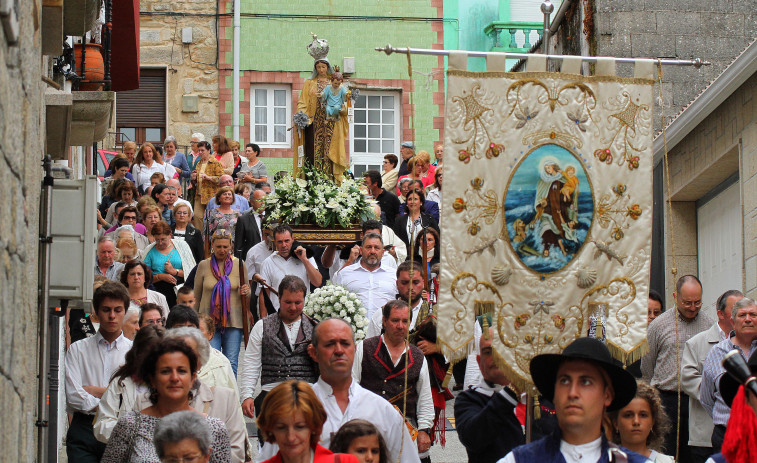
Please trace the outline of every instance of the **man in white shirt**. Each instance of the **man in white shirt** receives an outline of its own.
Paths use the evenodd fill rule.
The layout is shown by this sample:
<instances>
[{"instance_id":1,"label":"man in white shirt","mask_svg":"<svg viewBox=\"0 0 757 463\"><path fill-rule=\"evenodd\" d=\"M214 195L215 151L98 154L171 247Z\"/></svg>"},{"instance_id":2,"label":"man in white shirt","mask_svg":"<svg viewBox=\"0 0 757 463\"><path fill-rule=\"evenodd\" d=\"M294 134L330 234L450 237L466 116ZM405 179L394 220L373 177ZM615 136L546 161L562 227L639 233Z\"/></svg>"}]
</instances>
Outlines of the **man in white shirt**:
<instances>
[{"instance_id":1,"label":"man in white shirt","mask_svg":"<svg viewBox=\"0 0 757 463\"><path fill-rule=\"evenodd\" d=\"M298 379L313 383L317 377L317 368L306 351L312 337L313 328L317 322L302 314L306 291L305 283L299 277L288 275L283 279L278 287L281 303L280 310L257 322L250 333L249 341L244 353L238 376L243 414L252 418L260 412L260 407L266 394L280 383L289 379ZM261 385L261 394L254 395L259 381Z\"/></svg>"},{"instance_id":2,"label":"man in white shirt","mask_svg":"<svg viewBox=\"0 0 757 463\"><path fill-rule=\"evenodd\" d=\"M356 263L344 268L338 272L334 279L334 283L342 286L358 295L367 311L366 318L370 319L375 312L380 309L387 302L396 298L396 277L394 268L387 268L382 261L384 253L382 235L371 232L364 236L361 247L361 259Z\"/></svg>"},{"instance_id":3,"label":"man in white shirt","mask_svg":"<svg viewBox=\"0 0 757 463\"><path fill-rule=\"evenodd\" d=\"M435 417L428 365L423 353L419 348L406 342L410 319L410 314L407 302L400 300L388 302L382 309L384 334L366 339L358 344L352 370L354 378L365 388L377 394L399 408L406 406L405 417L417 431L416 443L421 461L430 461L428 454L431 444L431 431Z\"/></svg>"},{"instance_id":4,"label":"man in white shirt","mask_svg":"<svg viewBox=\"0 0 757 463\"><path fill-rule=\"evenodd\" d=\"M333 281L341 269L356 263L361 259L361 241L354 244L351 248L342 250L337 252L336 247L332 245L327 246L321 256L321 262L323 266L328 268L330 277ZM397 267L397 247L387 241L387 236L383 231L384 226L377 220L368 220L362 223L362 233L361 238L370 233L375 233L381 235L382 240L385 244L387 251L383 253L381 261L381 266L388 269ZM393 239L399 242L402 246L404 257L406 255L404 242L398 239L392 232Z\"/></svg>"},{"instance_id":5,"label":"man in white shirt","mask_svg":"<svg viewBox=\"0 0 757 463\"><path fill-rule=\"evenodd\" d=\"M307 296L311 284L319 288L322 282L322 276L313 257L308 258L305 248L300 245L293 249L293 230L287 225L278 225L273 232L276 251L264 261L261 271L261 276L272 288L277 288L286 275L295 275L305 282ZM271 291L266 290L274 309L279 307L279 297ZM262 319L268 315L263 303L260 307L260 315Z\"/></svg>"},{"instance_id":6,"label":"man in white shirt","mask_svg":"<svg viewBox=\"0 0 757 463\"><path fill-rule=\"evenodd\" d=\"M68 460L74 462L99 462L105 450L105 444L99 442L94 438L93 423L99 401L106 389L113 373L124 363L126 354L132 346L132 341L122 335L123 319L130 302L129 294L121 283L109 281L104 283L94 292L93 301L94 310L100 321L99 329L96 335L71 344L65 358L65 389L67 404L67 410L73 417L66 438L66 447Z\"/></svg>"},{"instance_id":7,"label":"man in white shirt","mask_svg":"<svg viewBox=\"0 0 757 463\"><path fill-rule=\"evenodd\" d=\"M396 277L397 298L406 301L410 300L411 313L411 317L409 329L412 330L416 325L418 316L424 303L422 296L424 289L423 277L420 271L412 271L412 267L410 261L405 261L397 268ZM380 335L383 324L382 312L378 309L371 317L366 332L366 337L373 337Z\"/></svg>"},{"instance_id":8,"label":"man in white shirt","mask_svg":"<svg viewBox=\"0 0 757 463\"><path fill-rule=\"evenodd\" d=\"M605 344L594 338L583 337L574 341L563 350L562 354L540 354L530 361L530 370L533 382L543 396L554 403L559 430L536 441L516 448L498 462L503 463L519 463L564 461L570 463L608 461L624 461L628 463L644 463L648 461L646 457L608 442L602 427L605 411L619 410L628 404L636 394L636 379L612 358Z\"/></svg>"},{"instance_id":9,"label":"man in white shirt","mask_svg":"<svg viewBox=\"0 0 757 463\"><path fill-rule=\"evenodd\" d=\"M387 461L396 462L401 453L400 463L418 463L419 459L412 439L398 411L384 399L360 386L352 377L352 370L356 347L352 327L342 320L333 318L322 321L314 330L312 341L308 349L310 355L320 368L320 376L312 388L324 407L327 416L321 434L320 445L328 448L333 434L345 423L354 419L368 420L376 426L386 442L388 453ZM278 447L274 444L266 443L258 456L259 460L264 460L276 454Z\"/></svg>"}]
</instances>

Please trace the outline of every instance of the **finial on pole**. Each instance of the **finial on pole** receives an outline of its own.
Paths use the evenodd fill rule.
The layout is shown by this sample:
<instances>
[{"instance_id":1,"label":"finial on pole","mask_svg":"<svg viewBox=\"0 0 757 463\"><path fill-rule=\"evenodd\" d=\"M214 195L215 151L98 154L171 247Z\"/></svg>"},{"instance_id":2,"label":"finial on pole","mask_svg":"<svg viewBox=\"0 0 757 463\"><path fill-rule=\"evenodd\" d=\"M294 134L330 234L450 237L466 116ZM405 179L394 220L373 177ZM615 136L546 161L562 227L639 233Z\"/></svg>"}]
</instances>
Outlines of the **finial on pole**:
<instances>
[{"instance_id":1,"label":"finial on pole","mask_svg":"<svg viewBox=\"0 0 757 463\"><path fill-rule=\"evenodd\" d=\"M548 55L550 54L549 40L550 30L550 15L554 10L554 6L549 0L545 0L541 5L541 11L544 15L543 24L542 45L543 43L543 54Z\"/></svg>"}]
</instances>

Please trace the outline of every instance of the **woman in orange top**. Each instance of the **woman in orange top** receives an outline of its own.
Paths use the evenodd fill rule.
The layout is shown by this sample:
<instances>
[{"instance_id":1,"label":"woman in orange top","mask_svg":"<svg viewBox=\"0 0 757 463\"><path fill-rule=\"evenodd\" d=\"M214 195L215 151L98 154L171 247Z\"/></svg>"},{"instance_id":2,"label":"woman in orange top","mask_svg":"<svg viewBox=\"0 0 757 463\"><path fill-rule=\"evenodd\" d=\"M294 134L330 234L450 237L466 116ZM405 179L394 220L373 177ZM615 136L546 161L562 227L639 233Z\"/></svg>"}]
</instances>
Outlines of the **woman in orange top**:
<instances>
[{"instance_id":1,"label":"woman in orange top","mask_svg":"<svg viewBox=\"0 0 757 463\"><path fill-rule=\"evenodd\" d=\"M198 150L200 157L191 176L191 181L196 186L193 223L195 228L202 229L204 213L210 198L214 197L219 187L218 183L220 176L224 174L223 168L220 162L210 155L210 144L206 141L198 142Z\"/></svg>"}]
</instances>

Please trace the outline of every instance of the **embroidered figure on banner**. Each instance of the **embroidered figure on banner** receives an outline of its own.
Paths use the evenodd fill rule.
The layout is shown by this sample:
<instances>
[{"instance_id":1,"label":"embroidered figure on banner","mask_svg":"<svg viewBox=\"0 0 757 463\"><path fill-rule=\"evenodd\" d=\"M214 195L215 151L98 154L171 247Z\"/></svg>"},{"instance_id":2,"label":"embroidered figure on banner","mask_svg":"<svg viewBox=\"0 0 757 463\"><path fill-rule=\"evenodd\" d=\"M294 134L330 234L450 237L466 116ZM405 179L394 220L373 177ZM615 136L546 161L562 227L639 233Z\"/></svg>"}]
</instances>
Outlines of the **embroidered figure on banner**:
<instances>
[{"instance_id":1,"label":"embroidered figure on banner","mask_svg":"<svg viewBox=\"0 0 757 463\"><path fill-rule=\"evenodd\" d=\"M495 191L491 189L483 191L484 182L481 178L477 177L471 181L471 188L466 189L463 193L463 197L457 197L453 203L453 208L456 213L463 214L463 222L469 225L467 231L472 236L476 236L481 229L480 223L482 220L489 225L493 224L500 209L498 197Z\"/></svg>"},{"instance_id":2,"label":"embroidered figure on banner","mask_svg":"<svg viewBox=\"0 0 757 463\"><path fill-rule=\"evenodd\" d=\"M511 247L523 264L535 272L543 274L555 272L565 267L578 253L588 236L594 216L594 201L591 183L583 164L578 157L565 148L554 144L546 144L537 147L522 159L511 176L505 195L505 224Z\"/></svg>"},{"instance_id":3,"label":"embroidered figure on banner","mask_svg":"<svg viewBox=\"0 0 757 463\"><path fill-rule=\"evenodd\" d=\"M608 141L603 138L603 142L607 143L606 147L595 150L594 155L601 162L611 165L617 156L617 165L627 164L629 171L639 168L640 154L647 147L634 145L633 141L638 138L643 140L642 136L651 129L651 116L648 105L634 103L629 93L625 91L621 93L623 100L619 102L618 112L608 116L609 122L615 121L617 125L612 138Z\"/></svg>"},{"instance_id":4,"label":"embroidered figure on banner","mask_svg":"<svg viewBox=\"0 0 757 463\"><path fill-rule=\"evenodd\" d=\"M597 222L600 227L607 229L611 227L611 235L614 240L619 241L625 236L624 230L629 229L630 224L629 220L638 220L642 213L640 205L632 202L630 194L627 194L627 185L619 183L612 188L613 195L605 194L601 196L596 207L596 212Z\"/></svg>"},{"instance_id":5,"label":"embroidered figure on banner","mask_svg":"<svg viewBox=\"0 0 757 463\"><path fill-rule=\"evenodd\" d=\"M480 151L477 146L479 143L483 145L486 158L490 159L498 156L505 148L504 144L495 143L487 128L487 124L483 117L487 113L493 114L492 109L481 104L473 94L483 94L479 84L474 84L469 92L463 91L463 97L458 96L452 97L452 101L461 105L464 111L463 129L467 131L473 131L467 139L453 140L454 144L464 144L470 142L464 149L459 150L459 160L467 164L472 158L481 159ZM479 132L479 127L482 132Z\"/></svg>"}]
</instances>

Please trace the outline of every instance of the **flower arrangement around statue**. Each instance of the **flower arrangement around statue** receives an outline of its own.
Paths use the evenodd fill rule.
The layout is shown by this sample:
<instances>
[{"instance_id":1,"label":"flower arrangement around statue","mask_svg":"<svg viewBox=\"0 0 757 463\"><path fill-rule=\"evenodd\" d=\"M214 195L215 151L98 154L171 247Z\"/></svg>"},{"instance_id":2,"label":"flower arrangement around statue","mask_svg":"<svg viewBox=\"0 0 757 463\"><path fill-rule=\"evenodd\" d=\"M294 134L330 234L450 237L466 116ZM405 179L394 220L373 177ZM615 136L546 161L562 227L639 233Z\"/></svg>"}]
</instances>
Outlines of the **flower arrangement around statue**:
<instances>
[{"instance_id":1,"label":"flower arrangement around statue","mask_svg":"<svg viewBox=\"0 0 757 463\"><path fill-rule=\"evenodd\" d=\"M367 312L358 296L341 286L329 283L325 286L317 289L307 296L306 302L303 310L305 314L319 321L329 318L339 318L351 325L355 333L355 339L359 341L365 337L365 331L368 324L368 320L365 315Z\"/></svg>"},{"instance_id":2,"label":"flower arrangement around statue","mask_svg":"<svg viewBox=\"0 0 757 463\"><path fill-rule=\"evenodd\" d=\"M303 168L303 178L294 178L287 176L275 184L275 191L266 197L265 207L268 220L293 225L315 225L326 228L333 227L341 227L346 228L364 221L375 218L371 202L367 199L358 182L353 179L344 179L339 186L322 173L307 166Z\"/></svg>"}]
</instances>

